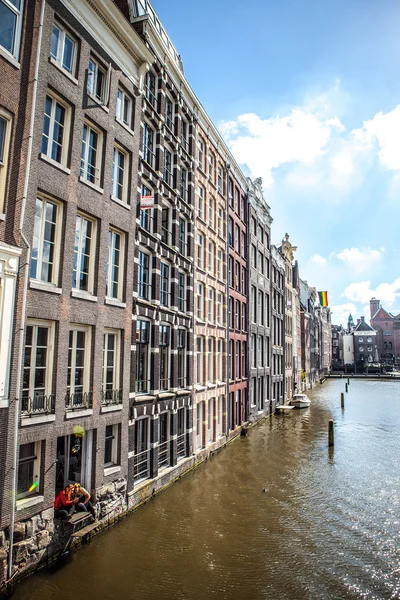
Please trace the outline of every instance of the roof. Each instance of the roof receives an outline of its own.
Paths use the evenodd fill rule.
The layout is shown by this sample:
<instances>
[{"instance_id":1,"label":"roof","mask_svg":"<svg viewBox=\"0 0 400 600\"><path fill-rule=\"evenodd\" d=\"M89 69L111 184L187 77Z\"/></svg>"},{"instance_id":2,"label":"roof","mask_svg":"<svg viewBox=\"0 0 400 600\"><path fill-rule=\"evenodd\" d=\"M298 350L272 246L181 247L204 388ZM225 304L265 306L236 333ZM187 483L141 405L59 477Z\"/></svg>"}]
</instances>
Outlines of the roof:
<instances>
[{"instance_id":1,"label":"roof","mask_svg":"<svg viewBox=\"0 0 400 600\"><path fill-rule=\"evenodd\" d=\"M381 306L371 318L371 320L376 319L380 319L384 320L393 319L393 316L384 309Z\"/></svg>"},{"instance_id":2,"label":"roof","mask_svg":"<svg viewBox=\"0 0 400 600\"><path fill-rule=\"evenodd\" d=\"M375 330L369 325L364 321L366 320L361 320L357 325L354 330L354 332L369 331L371 331L375 332Z\"/></svg>"}]
</instances>

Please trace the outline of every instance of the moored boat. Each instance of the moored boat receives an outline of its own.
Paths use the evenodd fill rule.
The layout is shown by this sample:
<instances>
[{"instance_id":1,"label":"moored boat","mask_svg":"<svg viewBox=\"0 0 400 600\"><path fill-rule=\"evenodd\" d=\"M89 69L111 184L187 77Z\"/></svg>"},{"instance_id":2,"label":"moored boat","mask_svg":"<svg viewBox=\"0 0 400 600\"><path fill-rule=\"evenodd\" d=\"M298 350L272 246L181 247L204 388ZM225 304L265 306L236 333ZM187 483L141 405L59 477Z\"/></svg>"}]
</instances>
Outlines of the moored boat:
<instances>
[{"instance_id":1,"label":"moored boat","mask_svg":"<svg viewBox=\"0 0 400 600\"><path fill-rule=\"evenodd\" d=\"M291 400L290 403L293 407L298 408L305 408L310 406L311 402L309 398L308 398L306 394L295 394Z\"/></svg>"}]
</instances>

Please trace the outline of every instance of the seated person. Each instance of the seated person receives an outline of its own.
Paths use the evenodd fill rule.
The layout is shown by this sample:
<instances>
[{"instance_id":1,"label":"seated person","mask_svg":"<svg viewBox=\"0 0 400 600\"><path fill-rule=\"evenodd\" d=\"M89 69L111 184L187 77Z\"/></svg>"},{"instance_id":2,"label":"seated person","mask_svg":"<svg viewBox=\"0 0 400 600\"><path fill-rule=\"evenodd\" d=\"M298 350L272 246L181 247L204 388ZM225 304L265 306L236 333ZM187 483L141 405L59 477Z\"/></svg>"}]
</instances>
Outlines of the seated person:
<instances>
[{"instance_id":1,"label":"seated person","mask_svg":"<svg viewBox=\"0 0 400 600\"><path fill-rule=\"evenodd\" d=\"M76 507L78 511L87 511L91 513L93 520L96 520L96 515L95 510L90 500L91 496L90 495L85 488L84 488L78 483L73 484L73 492L74 496L78 501L77 507Z\"/></svg>"},{"instance_id":2,"label":"seated person","mask_svg":"<svg viewBox=\"0 0 400 600\"><path fill-rule=\"evenodd\" d=\"M75 506L79 500L73 496L73 485L69 484L68 486L57 495L54 501L54 514L55 518L61 518L59 519L69 520L72 516L75 510Z\"/></svg>"}]
</instances>

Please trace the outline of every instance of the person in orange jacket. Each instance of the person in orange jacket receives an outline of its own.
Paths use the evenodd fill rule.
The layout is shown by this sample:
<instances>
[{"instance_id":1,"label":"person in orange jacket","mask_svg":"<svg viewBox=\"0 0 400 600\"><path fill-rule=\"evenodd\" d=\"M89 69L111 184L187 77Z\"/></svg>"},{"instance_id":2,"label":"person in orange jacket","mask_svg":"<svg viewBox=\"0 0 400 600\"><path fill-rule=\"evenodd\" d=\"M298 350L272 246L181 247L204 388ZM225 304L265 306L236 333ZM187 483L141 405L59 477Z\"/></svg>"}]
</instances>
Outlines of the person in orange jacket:
<instances>
[{"instance_id":1,"label":"person in orange jacket","mask_svg":"<svg viewBox=\"0 0 400 600\"><path fill-rule=\"evenodd\" d=\"M57 495L54 501L54 516L61 519L68 520L71 518L75 510L75 505L79 502L79 498L73 497L73 492L74 488L72 484L69 485Z\"/></svg>"}]
</instances>

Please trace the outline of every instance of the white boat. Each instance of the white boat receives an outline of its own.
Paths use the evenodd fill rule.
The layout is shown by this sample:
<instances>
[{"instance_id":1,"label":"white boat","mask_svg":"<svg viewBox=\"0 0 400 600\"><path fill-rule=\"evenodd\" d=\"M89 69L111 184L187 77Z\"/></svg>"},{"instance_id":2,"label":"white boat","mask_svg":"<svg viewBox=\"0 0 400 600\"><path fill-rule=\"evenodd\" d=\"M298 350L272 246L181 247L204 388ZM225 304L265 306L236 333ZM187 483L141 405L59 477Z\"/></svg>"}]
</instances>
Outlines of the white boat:
<instances>
[{"instance_id":1,"label":"white boat","mask_svg":"<svg viewBox=\"0 0 400 600\"><path fill-rule=\"evenodd\" d=\"M286 405L280 404L282 405L276 405L275 410L278 413L282 413L287 414L288 412L294 408L295 407L287 404Z\"/></svg>"},{"instance_id":2,"label":"white boat","mask_svg":"<svg viewBox=\"0 0 400 600\"><path fill-rule=\"evenodd\" d=\"M298 408L305 408L310 406L311 402L309 398L308 398L306 394L295 394L291 400L290 402L293 407Z\"/></svg>"}]
</instances>

